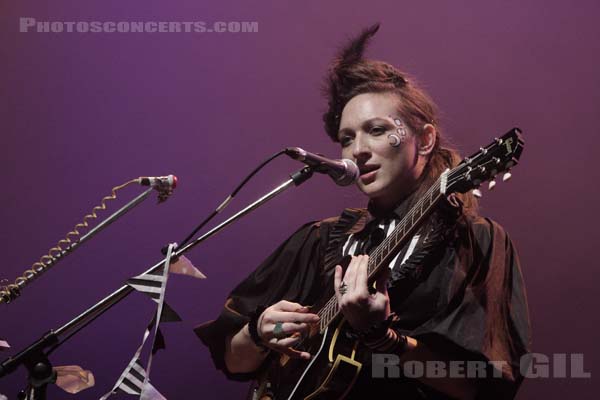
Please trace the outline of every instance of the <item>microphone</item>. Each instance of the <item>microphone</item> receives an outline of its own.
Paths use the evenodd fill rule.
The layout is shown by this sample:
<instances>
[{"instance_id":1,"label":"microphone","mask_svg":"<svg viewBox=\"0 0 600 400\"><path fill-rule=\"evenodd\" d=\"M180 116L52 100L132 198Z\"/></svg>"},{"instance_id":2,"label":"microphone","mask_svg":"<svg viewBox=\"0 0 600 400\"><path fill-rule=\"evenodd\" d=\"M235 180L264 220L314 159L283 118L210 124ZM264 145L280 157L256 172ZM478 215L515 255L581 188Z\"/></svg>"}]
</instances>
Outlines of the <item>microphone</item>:
<instances>
[{"instance_id":1,"label":"microphone","mask_svg":"<svg viewBox=\"0 0 600 400\"><path fill-rule=\"evenodd\" d=\"M167 176L151 177L139 177L138 180L139 183L144 186L150 186L154 188L167 186L172 188L176 188L178 179L173 174Z\"/></svg>"},{"instance_id":2,"label":"microphone","mask_svg":"<svg viewBox=\"0 0 600 400\"><path fill-rule=\"evenodd\" d=\"M145 186L149 186L157 190L159 194L158 197L160 203L165 201L171 195L173 191L177 186L178 178L172 174L167 176L149 177L140 177L136 180L140 185Z\"/></svg>"},{"instance_id":3,"label":"microphone","mask_svg":"<svg viewBox=\"0 0 600 400\"><path fill-rule=\"evenodd\" d=\"M298 147L287 147L284 151L287 155L296 160L303 162L309 166L314 167L315 172L325 173L329 175L339 186L346 186L355 182L360 175L358 166L352 161L348 159L344 159L336 160L327 158L317 154L308 152Z\"/></svg>"}]
</instances>

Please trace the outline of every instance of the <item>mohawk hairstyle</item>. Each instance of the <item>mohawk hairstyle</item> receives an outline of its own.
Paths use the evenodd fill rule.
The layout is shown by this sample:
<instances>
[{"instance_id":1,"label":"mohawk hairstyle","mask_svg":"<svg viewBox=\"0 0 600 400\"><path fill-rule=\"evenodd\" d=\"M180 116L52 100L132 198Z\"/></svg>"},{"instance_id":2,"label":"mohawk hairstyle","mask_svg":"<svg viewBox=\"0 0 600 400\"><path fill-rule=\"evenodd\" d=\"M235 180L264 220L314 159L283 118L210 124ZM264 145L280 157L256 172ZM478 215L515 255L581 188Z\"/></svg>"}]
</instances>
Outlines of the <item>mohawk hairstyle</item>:
<instances>
[{"instance_id":1,"label":"mohawk hairstyle","mask_svg":"<svg viewBox=\"0 0 600 400\"><path fill-rule=\"evenodd\" d=\"M380 61L362 58L367 46L380 27L378 23L361 31L358 36L351 39L343 46L330 66L321 91L328 101L328 109L323 115L324 127L329 137L335 142L339 141L337 137L342 111L348 102L355 96L365 93L393 93L399 97L398 114L415 135L423 134L425 124L433 124L436 128L436 141L422 177L423 182L433 183L446 168L456 166L460 161L459 153L447 145L441 134L437 116L437 107L425 91L420 88L413 79L408 79L406 74L388 63ZM472 194L460 195L464 203L463 211L470 213L477 213L477 203Z\"/></svg>"},{"instance_id":2,"label":"mohawk hairstyle","mask_svg":"<svg viewBox=\"0 0 600 400\"><path fill-rule=\"evenodd\" d=\"M370 41L379 29L381 24L377 23L365 29L357 36L346 43L331 64L322 89L323 94L328 100L328 109L323 116L326 133L336 142L342 109L351 98L361 93L370 92L380 92L391 91L405 86L407 81L403 74L391 65L380 61L367 60L363 58L363 54Z\"/></svg>"},{"instance_id":3,"label":"mohawk hairstyle","mask_svg":"<svg viewBox=\"0 0 600 400\"><path fill-rule=\"evenodd\" d=\"M351 66L362 60L363 54L368 43L372 37L376 34L380 27L379 22L363 30L359 35L359 36L349 42L342 50L339 58L338 69L343 70L347 66Z\"/></svg>"},{"instance_id":4,"label":"mohawk hairstyle","mask_svg":"<svg viewBox=\"0 0 600 400\"><path fill-rule=\"evenodd\" d=\"M331 64L322 89L323 94L328 100L328 109L323 116L326 132L333 140L337 142L337 134L342 110L348 101L353 97L361 93L372 92L378 93L385 92L393 92L406 87L408 83L404 73L387 63L379 61L364 59L363 54L370 41L379 29L380 25L377 23L365 29L356 37L352 39L344 46ZM425 110L422 120L429 121L429 112L434 110ZM416 103L414 108L419 108Z\"/></svg>"}]
</instances>

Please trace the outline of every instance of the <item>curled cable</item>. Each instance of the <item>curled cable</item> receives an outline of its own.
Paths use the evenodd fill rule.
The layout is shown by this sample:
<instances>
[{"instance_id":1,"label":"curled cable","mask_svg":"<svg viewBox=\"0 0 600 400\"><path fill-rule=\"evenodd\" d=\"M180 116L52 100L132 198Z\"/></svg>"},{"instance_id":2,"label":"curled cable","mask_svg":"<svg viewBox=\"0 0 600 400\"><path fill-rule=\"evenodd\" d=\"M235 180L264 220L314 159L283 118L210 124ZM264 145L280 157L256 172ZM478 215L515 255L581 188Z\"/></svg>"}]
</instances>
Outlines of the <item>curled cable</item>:
<instances>
[{"instance_id":1,"label":"curled cable","mask_svg":"<svg viewBox=\"0 0 600 400\"><path fill-rule=\"evenodd\" d=\"M0 303L4 302L8 303L20 295L21 288L25 286L39 275L48 269L74 245L79 241L83 232L79 230L89 229L89 222L98 218L98 212L106 210L106 203L114 200L118 197L116 192L133 183L139 183L139 179L133 179L123 184L112 188L110 195L103 197L99 205L94 207L90 213L84 216L82 222L76 224L72 231L68 232L64 239L59 240L55 246L49 249L48 253L44 255L20 276L11 284L1 287L0 292Z\"/></svg>"}]
</instances>

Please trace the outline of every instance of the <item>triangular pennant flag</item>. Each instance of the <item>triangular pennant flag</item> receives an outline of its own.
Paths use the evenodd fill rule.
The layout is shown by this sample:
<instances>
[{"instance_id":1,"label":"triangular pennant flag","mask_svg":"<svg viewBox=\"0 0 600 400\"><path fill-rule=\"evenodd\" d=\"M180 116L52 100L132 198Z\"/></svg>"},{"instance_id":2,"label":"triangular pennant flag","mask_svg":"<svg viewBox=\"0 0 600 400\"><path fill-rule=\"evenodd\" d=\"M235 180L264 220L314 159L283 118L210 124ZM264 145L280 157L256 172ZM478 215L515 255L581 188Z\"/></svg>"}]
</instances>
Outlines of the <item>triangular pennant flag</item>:
<instances>
[{"instance_id":1,"label":"triangular pennant flag","mask_svg":"<svg viewBox=\"0 0 600 400\"><path fill-rule=\"evenodd\" d=\"M114 386L112 390L100 398L100 400L105 400L113 394L119 391L129 394L134 394L141 395L143 385L146 375L145 371L139 360L139 355L144 344L148 336L145 334L142 344L121 375ZM147 329L145 333L150 333Z\"/></svg>"},{"instance_id":2,"label":"triangular pennant flag","mask_svg":"<svg viewBox=\"0 0 600 400\"><path fill-rule=\"evenodd\" d=\"M177 312L168 305L165 301L163 304L163 311L161 314L161 323L166 322L178 322L182 321L182 319ZM151 321L148 325L148 329L151 330L154 326L156 319L156 315L154 315Z\"/></svg>"},{"instance_id":3,"label":"triangular pennant flag","mask_svg":"<svg viewBox=\"0 0 600 400\"><path fill-rule=\"evenodd\" d=\"M162 394L155 389L153 385L150 384L150 382L145 382L143 390L141 394L140 400L167 400Z\"/></svg>"},{"instance_id":4,"label":"triangular pennant flag","mask_svg":"<svg viewBox=\"0 0 600 400\"><path fill-rule=\"evenodd\" d=\"M182 321L181 317L179 316L177 312L168 305L168 303L164 302L163 304L163 308L160 322L178 322Z\"/></svg>"},{"instance_id":5,"label":"triangular pennant flag","mask_svg":"<svg viewBox=\"0 0 600 400\"><path fill-rule=\"evenodd\" d=\"M169 272L173 273L190 276L199 279L206 279L206 276L194 266L190 260L186 256L180 255L176 262L172 263L169 268Z\"/></svg>"},{"instance_id":6,"label":"triangular pennant flag","mask_svg":"<svg viewBox=\"0 0 600 400\"><path fill-rule=\"evenodd\" d=\"M149 378L153 355L160 349L165 349L165 340L159 328L160 322L182 321L179 315L169 306L164 302L170 263L175 245L170 243L163 267L152 272L139 275L128 280L127 284L139 291L148 295L158 304L156 313L145 331L142 343L126 368L111 391L103 396L100 400L105 400L118 391L130 394L140 395L140 399L155 400L167 400L149 383ZM146 369L142 365L139 358L143 347L153 328L154 335Z\"/></svg>"},{"instance_id":7,"label":"triangular pennant flag","mask_svg":"<svg viewBox=\"0 0 600 400\"><path fill-rule=\"evenodd\" d=\"M163 286L166 280L163 274L163 268L158 269L158 270L151 273L145 273L134 277L127 280L127 284L132 287L136 290L140 292L144 293L151 297L154 301L158 302L160 298Z\"/></svg>"},{"instance_id":8,"label":"triangular pennant flag","mask_svg":"<svg viewBox=\"0 0 600 400\"><path fill-rule=\"evenodd\" d=\"M152 345L152 349L154 350L156 341L159 336L159 329L160 322L162 318L165 302L164 303L166 292L166 285L169 273L169 269L170 263L176 244L173 243L169 245L165 259L165 263L163 268L163 272L162 276L163 280L163 284L159 300L155 319L158 321L155 325L155 330ZM148 383L152 364L153 356L156 351L151 351L149 356L147 365L146 370L146 377L144 381L144 384ZM179 315L176 314L167 316L168 318L172 318ZM160 335L162 338L162 333Z\"/></svg>"},{"instance_id":9,"label":"triangular pennant flag","mask_svg":"<svg viewBox=\"0 0 600 400\"><path fill-rule=\"evenodd\" d=\"M105 400L113 394L117 392L117 390L132 394L140 394L145 376L145 372L139 360L140 355L145 343L149 336L152 328L154 326L156 317L153 317L153 319L145 330L141 344L136 351L134 355L123 372L118 379L111 391L102 396L100 400ZM136 385L135 383L140 380L142 384ZM139 393L135 391L137 386L139 389ZM127 377L127 381L125 384L124 382Z\"/></svg>"},{"instance_id":10,"label":"triangular pennant flag","mask_svg":"<svg viewBox=\"0 0 600 400\"><path fill-rule=\"evenodd\" d=\"M146 377L146 373L138 358L130 367L129 369L124 372L121 382L117 388L117 389L129 394L136 394L141 395L144 381Z\"/></svg>"},{"instance_id":11,"label":"triangular pennant flag","mask_svg":"<svg viewBox=\"0 0 600 400\"><path fill-rule=\"evenodd\" d=\"M159 303L162 289L167 280L161 279L164 277L151 274L142 274L127 280L127 284L136 290L145 294L151 297L153 301ZM163 302L160 322L178 322L183 320L174 309L165 302ZM158 269L162 275L163 268Z\"/></svg>"},{"instance_id":12,"label":"triangular pennant flag","mask_svg":"<svg viewBox=\"0 0 600 400\"><path fill-rule=\"evenodd\" d=\"M160 329L158 329L156 333L156 337L155 337L152 349L152 355L156 354L159 350L166 349L166 345L164 337Z\"/></svg>"}]
</instances>

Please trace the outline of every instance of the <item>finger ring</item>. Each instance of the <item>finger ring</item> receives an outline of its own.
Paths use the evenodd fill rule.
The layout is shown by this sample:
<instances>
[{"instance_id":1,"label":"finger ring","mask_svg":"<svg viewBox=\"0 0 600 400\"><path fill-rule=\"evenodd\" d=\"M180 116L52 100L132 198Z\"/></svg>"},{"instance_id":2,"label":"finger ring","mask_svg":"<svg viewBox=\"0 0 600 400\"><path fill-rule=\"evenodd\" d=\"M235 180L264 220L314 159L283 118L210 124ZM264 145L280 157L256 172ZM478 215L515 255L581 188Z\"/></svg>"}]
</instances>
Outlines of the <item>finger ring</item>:
<instances>
[{"instance_id":1,"label":"finger ring","mask_svg":"<svg viewBox=\"0 0 600 400\"><path fill-rule=\"evenodd\" d=\"M344 282L342 282L338 290L339 290L340 295L344 295L347 291L347 284Z\"/></svg>"},{"instance_id":2,"label":"finger ring","mask_svg":"<svg viewBox=\"0 0 600 400\"><path fill-rule=\"evenodd\" d=\"M273 334L274 338L279 339L283 338L286 336L283 330L283 323L281 322L276 322L273 330Z\"/></svg>"}]
</instances>

